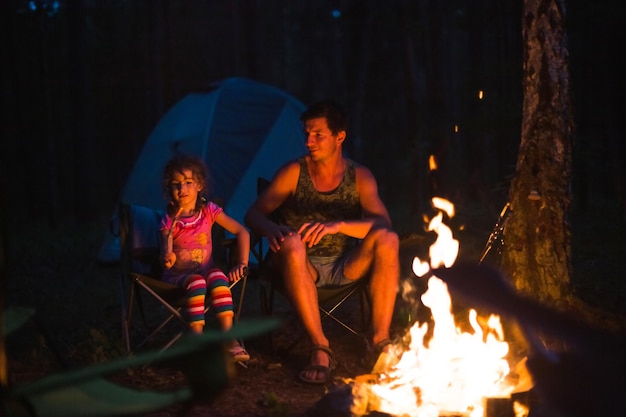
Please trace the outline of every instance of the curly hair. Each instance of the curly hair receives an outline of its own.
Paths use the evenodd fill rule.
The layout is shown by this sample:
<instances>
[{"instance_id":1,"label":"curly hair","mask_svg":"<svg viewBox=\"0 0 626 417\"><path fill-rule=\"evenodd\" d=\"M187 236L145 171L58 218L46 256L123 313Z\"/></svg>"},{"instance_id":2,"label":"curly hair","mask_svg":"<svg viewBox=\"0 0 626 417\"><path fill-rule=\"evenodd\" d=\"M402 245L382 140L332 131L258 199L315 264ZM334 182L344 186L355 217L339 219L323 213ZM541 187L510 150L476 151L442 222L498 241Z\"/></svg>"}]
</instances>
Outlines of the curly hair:
<instances>
[{"instance_id":1,"label":"curly hair","mask_svg":"<svg viewBox=\"0 0 626 417\"><path fill-rule=\"evenodd\" d=\"M178 154L171 158L166 165L163 171L162 187L165 195L168 197L170 196L170 188L175 174L182 174L184 170L190 170L192 174L192 178L202 187L196 205L196 210L200 210L202 206L206 203L210 190L210 178L208 168L203 160L195 155L183 154ZM170 210L174 210L173 204L169 204L167 210L170 215Z\"/></svg>"}]
</instances>

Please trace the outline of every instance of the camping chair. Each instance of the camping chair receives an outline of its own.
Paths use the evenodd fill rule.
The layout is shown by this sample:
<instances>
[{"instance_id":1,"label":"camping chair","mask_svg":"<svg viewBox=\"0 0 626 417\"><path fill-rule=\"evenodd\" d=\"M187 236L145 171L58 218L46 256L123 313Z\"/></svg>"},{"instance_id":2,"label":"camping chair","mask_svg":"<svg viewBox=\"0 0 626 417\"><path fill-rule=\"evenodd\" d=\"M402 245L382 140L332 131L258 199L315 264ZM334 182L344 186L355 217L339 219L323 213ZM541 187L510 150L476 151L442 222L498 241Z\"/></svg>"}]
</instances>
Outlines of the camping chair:
<instances>
[{"instance_id":1,"label":"camping chair","mask_svg":"<svg viewBox=\"0 0 626 417\"><path fill-rule=\"evenodd\" d=\"M326 286L317 289L318 305L322 320L329 318L349 332L358 337L365 338L365 333L370 327L370 316L371 302L369 294L369 278L363 278L349 284L338 286ZM271 265L270 252L265 248L264 238L252 235L251 252L258 264L261 309L264 315L269 316L273 315L274 301L276 292L282 293L282 278ZM358 330L345 319L339 316L340 307L346 304L354 295L359 297L361 325L362 329ZM268 180L264 178L257 178L257 194L262 193L269 184ZM286 350L291 350L301 340L296 337Z\"/></svg>"},{"instance_id":2,"label":"camping chair","mask_svg":"<svg viewBox=\"0 0 626 417\"><path fill-rule=\"evenodd\" d=\"M179 339L188 327L188 321L182 312L187 300L185 290L160 280L160 236L159 227L163 212L142 206L124 203L119 205L119 219L121 279L122 328L126 349L129 354L139 349L158 334L173 320L180 322L181 328L161 349L166 350ZM145 337L133 345L131 334L134 307L136 303L144 323L147 325L147 311L144 304L144 294L152 301L156 301L157 305L166 310L166 317ZM233 249L237 247L234 239L225 240L222 229L216 226L214 230L214 254L219 255L221 240L225 254L222 264L229 267ZM239 319L248 276L244 276L241 280L231 284L230 289L241 281L239 297L234 322ZM209 311L210 306L205 308L205 314Z\"/></svg>"},{"instance_id":3,"label":"camping chair","mask_svg":"<svg viewBox=\"0 0 626 417\"><path fill-rule=\"evenodd\" d=\"M83 368L57 372L33 381L14 386L2 384L0 392L0 415L16 417L88 417L141 416L181 403L186 404L188 412L195 401L211 402L221 392L228 387L232 376L232 364L223 345L233 339L258 335L277 327L274 321L257 319L235 324L229 332L216 330L182 338L177 345L166 351L152 351ZM183 371L187 385L172 391L137 389L117 384L107 379L108 376L147 364L156 362L174 364ZM33 318L34 310L12 308L2 312L2 334L3 338Z\"/></svg>"},{"instance_id":4,"label":"camping chair","mask_svg":"<svg viewBox=\"0 0 626 417\"><path fill-rule=\"evenodd\" d=\"M370 296L368 291L369 285L369 279L363 278L349 284L338 286L330 286L322 287L317 289L318 301L318 306L322 321L329 318L349 332L360 338L366 339L365 333L369 327L371 323L369 312L371 308ZM282 279L280 275L272 269L271 265L264 265L260 267L260 286L261 308L264 315L269 317L273 315L274 300L276 292L282 293ZM354 296L358 296L360 308L361 330L357 328L339 315L341 311L340 307L344 306ZM289 351L299 342L300 338L294 338L286 350ZM266 263L267 259L262 262Z\"/></svg>"}]
</instances>

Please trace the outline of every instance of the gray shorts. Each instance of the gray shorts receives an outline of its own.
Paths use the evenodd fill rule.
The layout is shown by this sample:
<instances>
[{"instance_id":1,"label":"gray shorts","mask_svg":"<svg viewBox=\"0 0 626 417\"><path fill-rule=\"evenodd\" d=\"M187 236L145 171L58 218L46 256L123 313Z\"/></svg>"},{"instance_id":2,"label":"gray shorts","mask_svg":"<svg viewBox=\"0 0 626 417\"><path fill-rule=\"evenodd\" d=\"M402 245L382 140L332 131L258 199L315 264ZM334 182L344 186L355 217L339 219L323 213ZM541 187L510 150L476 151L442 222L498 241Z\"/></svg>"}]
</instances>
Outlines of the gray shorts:
<instances>
[{"instance_id":1,"label":"gray shorts","mask_svg":"<svg viewBox=\"0 0 626 417\"><path fill-rule=\"evenodd\" d=\"M355 281L345 277L343 273L345 263L347 259L347 256L342 256L340 257L309 257L309 260L318 272L318 279L316 283L316 287L322 287L332 285L346 285L354 282Z\"/></svg>"}]
</instances>

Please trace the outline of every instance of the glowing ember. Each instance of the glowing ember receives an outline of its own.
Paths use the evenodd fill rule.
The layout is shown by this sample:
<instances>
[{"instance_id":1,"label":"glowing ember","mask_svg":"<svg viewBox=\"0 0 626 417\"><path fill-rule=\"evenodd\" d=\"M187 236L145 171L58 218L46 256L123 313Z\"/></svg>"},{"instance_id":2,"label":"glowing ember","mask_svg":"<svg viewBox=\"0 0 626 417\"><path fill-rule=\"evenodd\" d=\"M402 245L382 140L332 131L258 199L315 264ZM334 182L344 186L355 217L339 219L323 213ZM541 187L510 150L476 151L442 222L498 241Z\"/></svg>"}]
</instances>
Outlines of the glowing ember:
<instances>
[{"instance_id":1,"label":"glowing ember","mask_svg":"<svg viewBox=\"0 0 626 417\"><path fill-rule=\"evenodd\" d=\"M432 171L437 170L437 163L435 158L434 155L430 155L429 158L429 170Z\"/></svg>"},{"instance_id":2,"label":"glowing ember","mask_svg":"<svg viewBox=\"0 0 626 417\"><path fill-rule=\"evenodd\" d=\"M354 415L362 415L370 411L381 411L396 416L419 417L436 417L450 414L477 417L484 416L484 402L486 397L509 396L515 387L508 385L505 379L509 372L509 365L505 358L508 353L508 345L504 340L499 316L492 315L484 328L478 323L476 311L470 310L469 320L474 333L463 332L456 326L451 310L451 301L445 282L431 275L428 282L428 289L422 296L423 303L431 309L434 325L431 338L425 341L425 335L429 332L428 323L416 323L409 331L411 343L408 350L389 354L397 357L379 360L374 370L379 376L376 382L355 384L353 391L355 402L352 411ZM443 223L443 213L439 212L429 223L428 230L437 232L437 239L429 250L430 264L415 257L412 270L419 277L426 275L430 269L442 266L450 267L458 256L459 242L453 238L451 230ZM454 206L446 200L435 198L432 205L447 213L450 218L454 215ZM395 364L380 370L381 364ZM401 350L401 346L394 346L391 352Z\"/></svg>"}]
</instances>

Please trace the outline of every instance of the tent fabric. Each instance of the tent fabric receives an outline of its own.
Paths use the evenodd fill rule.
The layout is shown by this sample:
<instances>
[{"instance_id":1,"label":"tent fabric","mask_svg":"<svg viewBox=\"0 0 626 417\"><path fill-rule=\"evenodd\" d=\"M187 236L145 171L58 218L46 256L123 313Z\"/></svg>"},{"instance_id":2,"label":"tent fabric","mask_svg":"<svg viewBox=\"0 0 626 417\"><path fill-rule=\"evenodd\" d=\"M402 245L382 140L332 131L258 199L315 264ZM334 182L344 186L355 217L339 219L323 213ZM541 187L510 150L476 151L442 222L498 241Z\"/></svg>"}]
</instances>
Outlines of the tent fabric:
<instances>
[{"instance_id":1,"label":"tent fabric","mask_svg":"<svg viewBox=\"0 0 626 417\"><path fill-rule=\"evenodd\" d=\"M191 153L202 157L208 165L211 177L211 198L218 198L223 202L226 213L241 223L247 209L256 196L257 177L271 178L279 167L291 159L296 158L306 152L300 117L306 106L295 98L275 87L244 78L237 77L223 80L212 85L211 91L204 93L190 93L172 107L159 121L144 145L133 167L118 201L151 207L156 210L163 209L167 203L161 187L162 171L168 160L177 153ZM108 232L97 258L102 262L114 262L119 260L119 242L113 232Z\"/></svg>"}]
</instances>

